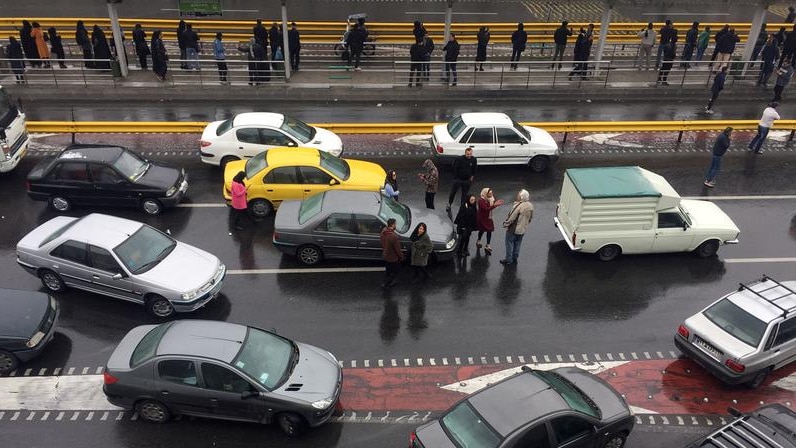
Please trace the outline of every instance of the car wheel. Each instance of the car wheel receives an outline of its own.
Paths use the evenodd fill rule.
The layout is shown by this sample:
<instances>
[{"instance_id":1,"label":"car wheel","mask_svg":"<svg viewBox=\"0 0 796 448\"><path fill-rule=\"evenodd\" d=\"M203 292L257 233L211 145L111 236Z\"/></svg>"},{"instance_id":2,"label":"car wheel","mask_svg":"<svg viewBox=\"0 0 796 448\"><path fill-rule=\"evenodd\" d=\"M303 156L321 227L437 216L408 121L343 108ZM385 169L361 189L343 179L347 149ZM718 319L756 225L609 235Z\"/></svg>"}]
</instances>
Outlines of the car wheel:
<instances>
[{"instance_id":1,"label":"car wheel","mask_svg":"<svg viewBox=\"0 0 796 448\"><path fill-rule=\"evenodd\" d=\"M623 434L614 434L616 435L611 435L609 439L601 446L604 448L620 448L624 447L626 440L626 436Z\"/></svg>"},{"instance_id":2,"label":"car wheel","mask_svg":"<svg viewBox=\"0 0 796 448\"><path fill-rule=\"evenodd\" d=\"M363 54L367 56L374 56L376 53L376 45L374 44L367 44L363 45Z\"/></svg>"},{"instance_id":3,"label":"car wheel","mask_svg":"<svg viewBox=\"0 0 796 448\"><path fill-rule=\"evenodd\" d=\"M710 240L702 243L695 251L698 257L703 258L708 258L713 256L717 253L719 246L718 241L714 240Z\"/></svg>"},{"instance_id":4,"label":"car wheel","mask_svg":"<svg viewBox=\"0 0 796 448\"><path fill-rule=\"evenodd\" d=\"M271 203L267 200L263 199L256 199L249 202L249 208L252 215L258 218L263 218L269 215L273 212L273 207Z\"/></svg>"},{"instance_id":5,"label":"car wheel","mask_svg":"<svg viewBox=\"0 0 796 448\"><path fill-rule=\"evenodd\" d=\"M334 47L334 52L335 56L341 56L343 53L345 49L345 47L341 44L335 44Z\"/></svg>"},{"instance_id":6,"label":"car wheel","mask_svg":"<svg viewBox=\"0 0 796 448\"><path fill-rule=\"evenodd\" d=\"M170 317L175 314L175 310L171 302L163 297L159 296L151 296L147 301L147 311L152 315L158 318L164 319Z\"/></svg>"},{"instance_id":7,"label":"car wheel","mask_svg":"<svg viewBox=\"0 0 796 448\"><path fill-rule=\"evenodd\" d=\"M8 373L14 371L18 365L18 361L16 357L11 353L1 350L0 351L0 374Z\"/></svg>"},{"instance_id":8,"label":"car wheel","mask_svg":"<svg viewBox=\"0 0 796 448\"><path fill-rule=\"evenodd\" d=\"M238 157L232 156L226 156L221 159L220 164L221 169L224 170L225 168L228 163L233 161L240 160Z\"/></svg>"},{"instance_id":9,"label":"car wheel","mask_svg":"<svg viewBox=\"0 0 796 448\"><path fill-rule=\"evenodd\" d=\"M43 284L46 288L52 292L60 292L66 289L66 287L64 283L58 274L50 270L46 269L39 272L39 276Z\"/></svg>"},{"instance_id":10,"label":"car wheel","mask_svg":"<svg viewBox=\"0 0 796 448\"><path fill-rule=\"evenodd\" d=\"M536 156L531 159L529 166L533 172L538 173L544 172L549 167L550 161L547 156Z\"/></svg>"},{"instance_id":11,"label":"car wheel","mask_svg":"<svg viewBox=\"0 0 796 448\"><path fill-rule=\"evenodd\" d=\"M141 419L151 423L156 423L161 424L167 422L170 417L170 413L167 407L162 403L152 400L143 400L137 404L135 408L137 413Z\"/></svg>"},{"instance_id":12,"label":"car wheel","mask_svg":"<svg viewBox=\"0 0 796 448\"><path fill-rule=\"evenodd\" d=\"M295 437L301 434L305 425L304 420L298 415L291 413L282 413L277 416L277 422L281 430L290 437Z\"/></svg>"},{"instance_id":13,"label":"car wheel","mask_svg":"<svg viewBox=\"0 0 796 448\"><path fill-rule=\"evenodd\" d=\"M745 384L750 389L755 389L762 385L765 381L769 375L772 370L772 367L767 367L756 374L750 381Z\"/></svg>"},{"instance_id":14,"label":"car wheel","mask_svg":"<svg viewBox=\"0 0 796 448\"><path fill-rule=\"evenodd\" d=\"M57 195L50 198L49 205L55 210L61 212L65 212L69 211L72 207L72 202L68 198L64 196Z\"/></svg>"},{"instance_id":15,"label":"car wheel","mask_svg":"<svg viewBox=\"0 0 796 448\"><path fill-rule=\"evenodd\" d=\"M612 245L607 245L602 247L597 253L598 256L601 261L611 261L618 257L621 253L621 249L619 246L611 244Z\"/></svg>"},{"instance_id":16,"label":"car wheel","mask_svg":"<svg viewBox=\"0 0 796 448\"><path fill-rule=\"evenodd\" d=\"M305 245L299 247L296 254L298 260L303 264L309 266L313 266L319 264L323 258L322 250L318 247L313 245Z\"/></svg>"},{"instance_id":17,"label":"car wheel","mask_svg":"<svg viewBox=\"0 0 796 448\"><path fill-rule=\"evenodd\" d=\"M146 214L151 215L156 215L160 214L162 210L162 206L160 202L156 199L148 198L150 199L145 199L141 201L141 208Z\"/></svg>"}]
</instances>

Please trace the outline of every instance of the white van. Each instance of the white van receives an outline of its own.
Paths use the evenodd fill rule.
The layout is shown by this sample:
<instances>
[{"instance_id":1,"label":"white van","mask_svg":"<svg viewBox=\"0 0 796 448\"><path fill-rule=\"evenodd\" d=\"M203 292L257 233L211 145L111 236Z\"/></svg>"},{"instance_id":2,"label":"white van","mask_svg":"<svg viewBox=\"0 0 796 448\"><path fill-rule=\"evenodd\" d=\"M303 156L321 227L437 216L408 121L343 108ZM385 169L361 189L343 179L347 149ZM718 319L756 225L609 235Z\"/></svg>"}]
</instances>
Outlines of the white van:
<instances>
[{"instance_id":1,"label":"white van","mask_svg":"<svg viewBox=\"0 0 796 448\"><path fill-rule=\"evenodd\" d=\"M29 136L26 130L26 123L25 114L21 111L16 103L9 97L7 92L0 85L0 173L8 172L14 169L27 152L28 146L30 141Z\"/></svg>"},{"instance_id":2,"label":"white van","mask_svg":"<svg viewBox=\"0 0 796 448\"><path fill-rule=\"evenodd\" d=\"M582 168L566 170L561 194L554 221L571 250L589 253L596 253L602 261L611 261L621 254L657 253L693 251L699 256L705 258L715 255L720 244L738 244L739 229L729 217L716 205L707 201L681 199L679 195L663 177L639 167L606 167L602 168Z\"/></svg>"}]
</instances>

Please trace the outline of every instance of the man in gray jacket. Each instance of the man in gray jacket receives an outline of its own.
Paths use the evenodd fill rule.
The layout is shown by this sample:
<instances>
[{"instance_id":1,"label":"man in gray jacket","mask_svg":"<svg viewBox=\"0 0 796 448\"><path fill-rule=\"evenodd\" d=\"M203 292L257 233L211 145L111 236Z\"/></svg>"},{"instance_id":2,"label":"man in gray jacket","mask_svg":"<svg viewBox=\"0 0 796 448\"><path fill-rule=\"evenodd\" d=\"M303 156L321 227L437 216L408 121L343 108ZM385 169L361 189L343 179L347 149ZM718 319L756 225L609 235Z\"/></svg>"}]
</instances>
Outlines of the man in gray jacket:
<instances>
[{"instance_id":1,"label":"man in gray jacket","mask_svg":"<svg viewBox=\"0 0 796 448\"><path fill-rule=\"evenodd\" d=\"M512 206L511 210L505 221L503 222L503 226L506 230L505 242L506 250L506 257L499 262L505 265L509 265L517 263L521 245L524 235L529 229L534 209L533 205L529 200L529 192L523 188L517 194L516 199Z\"/></svg>"}]
</instances>

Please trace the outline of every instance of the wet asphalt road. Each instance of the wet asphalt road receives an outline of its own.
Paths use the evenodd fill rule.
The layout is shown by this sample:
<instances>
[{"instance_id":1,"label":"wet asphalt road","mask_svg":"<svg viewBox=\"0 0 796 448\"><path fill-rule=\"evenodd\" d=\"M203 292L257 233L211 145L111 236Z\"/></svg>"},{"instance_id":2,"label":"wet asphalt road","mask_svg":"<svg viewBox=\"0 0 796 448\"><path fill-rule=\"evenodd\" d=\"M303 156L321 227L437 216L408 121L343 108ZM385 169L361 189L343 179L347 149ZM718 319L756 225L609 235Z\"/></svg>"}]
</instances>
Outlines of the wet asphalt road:
<instances>
[{"instance_id":1,"label":"wet asphalt road","mask_svg":"<svg viewBox=\"0 0 796 448\"><path fill-rule=\"evenodd\" d=\"M624 257L612 263L600 263L590 256L570 253L551 223L564 168L638 163L665 176L683 196L703 195L794 194L792 152L769 152L757 158L735 151L726 156L716 191L705 192L700 183L709 158L706 154L616 154L566 155L552 171L538 176L520 167L482 168L473 191L490 185L499 197L510 199L510 192L528 187L537 210L517 268L505 268L497 262L503 256L501 229L493 237L495 252L491 257L476 253L463 263L443 263L433 269L433 280L419 287L410 286L405 275L400 285L385 295L379 288L380 272L313 274L258 274L228 276L221 296L207 307L184 318L220 319L278 330L281 334L329 349L343 361L440 357L543 355L619 352L672 351L671 337L682 320L737 285L766 273L781 279L794 278L794 263L745 263L742 259L796 256L796 200L735 200L718 202L741 228L740 245L721 248L717 258L702 260L688 254ZM74 209L75 217L97 210L147 222L183 241L214 253L231 269L299 268L294 259L281 256L271 244L272 218L230 234L226 207L187 207L167 211L159 217L147 218L137 211ZM118 340L133 326L153 322L140 307L91 294L70 291L59 296L62 307L60 329L50 348L27 366L36 369L63 366L102 366ZM171 443L197 443L201 446L249 446L263 442L269 447L284 441L276 429L216 422L186 421L159 427L139 427L138 423L91 422L92 440L115 446L167 446ZM28 231L56 214L24 196L24 175L39 158L32 153L15 172L0 177L0 284L10 288L41 289L40 281L20 269L14 261L14 245ZM332 423L284 446L403 446L412 426ZM186 167L191 180L186 204L220 204L220 170L202 165L192 153L180 153L159 158ZM40 446L59 441L65 446L82 446L87 439L80 423L36 423L38 432L26 423L1 422L0 429L29 441L25 446ZM398 171L403 201L422 207L422 192L414 177L423 156L383 156L362 146L366 158ZM629 447L679 446L700 430L657 433L653 426L634 432ZM373 267L380 263L336 261L324 263L324 267ZM442 206L451 173L444 168L437 203ZM148 139L161 137L138 136L139 145L146 148ZM507 211L496 209L496 221Z\"/></svg>"}]
</instances>

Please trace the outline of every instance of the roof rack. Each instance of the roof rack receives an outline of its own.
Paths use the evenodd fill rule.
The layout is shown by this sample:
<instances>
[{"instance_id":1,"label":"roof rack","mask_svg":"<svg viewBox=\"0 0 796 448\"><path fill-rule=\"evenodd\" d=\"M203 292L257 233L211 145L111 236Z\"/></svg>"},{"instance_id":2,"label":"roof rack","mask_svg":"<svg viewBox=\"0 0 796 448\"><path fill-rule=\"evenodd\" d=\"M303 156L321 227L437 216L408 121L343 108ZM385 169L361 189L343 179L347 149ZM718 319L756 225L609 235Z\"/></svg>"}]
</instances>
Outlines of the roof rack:
<instances>
[{"instance_id":1,"label":"roof rack","mask_svg":"<svg viewBox=\"0 0 796 448\"><path fill-rule=\"evenodd\" d=\"M767 275L764 275L756 284L762 283L766 281L771 281L775 285L758 291L754 290L751 286L743 283L739 283L738 291L747 290L776 307L783 311L782 316L786 317L789 312L796 311L796 305L790 308L785 308L777 303L776 302L790 296L796 297L796 291L791 289ZM772 290L778 288L782 288L789 292L772 298L767 297L763 295L764 292Z\"/></svg>"}]
</instances>

